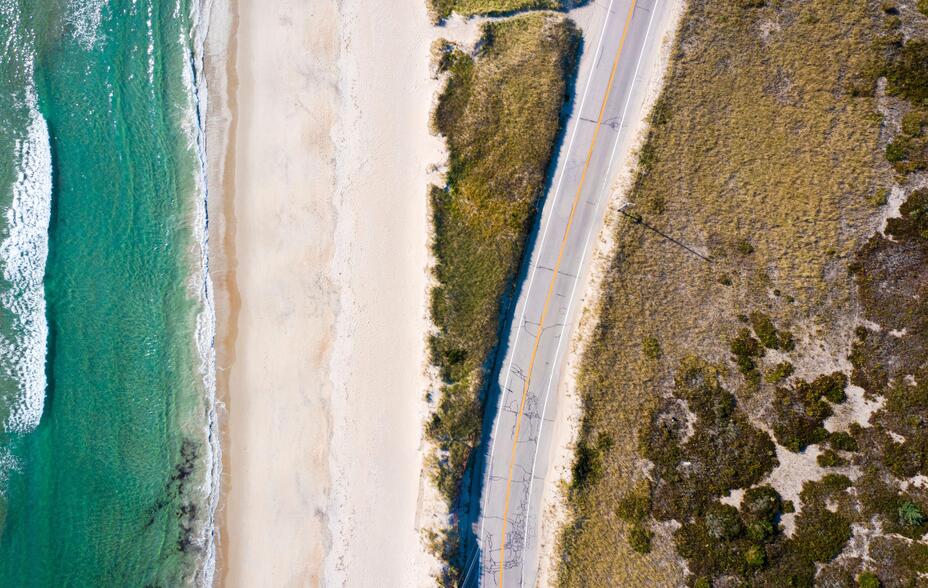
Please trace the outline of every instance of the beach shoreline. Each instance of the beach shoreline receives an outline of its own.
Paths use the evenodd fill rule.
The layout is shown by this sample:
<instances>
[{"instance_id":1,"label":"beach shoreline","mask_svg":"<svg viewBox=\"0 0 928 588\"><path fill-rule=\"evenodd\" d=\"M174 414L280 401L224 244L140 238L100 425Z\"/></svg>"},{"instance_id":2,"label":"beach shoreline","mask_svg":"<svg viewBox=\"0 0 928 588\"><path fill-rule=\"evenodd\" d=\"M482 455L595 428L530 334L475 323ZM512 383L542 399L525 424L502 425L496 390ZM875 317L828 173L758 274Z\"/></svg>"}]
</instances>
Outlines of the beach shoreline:
<instances>
[{"instance_id":1,"label":"beach shoreline","mask_svg":"<svg viewBox=\"0 0 928 588\"><path fill-rule=\"evenodd\" d=\"M234 171L236 127L233 114L237 106L236 35L238 25L237 0L210 0L208 30L204 46L204 70L209 96L206 115L207 175L209 194L207 205L209 240L210 274L213 285L216 328L215 339L215 389L219 442L221 449L229 446L228 412L230 407L228 370L223 368L235 362L235 345L240 299L235 278L236 259L234 209ZM225 506L231 485L231 466L228 452L221 452L221 475L217 498L218 506L214 515L215 558L213 576L215 585L225 585L229 547L222 534L227 522Z\"/></svg>"},{"instance_id":2,"label":"beach shoreline","mask_svg":"<svg viewBox=\"0 0 928 588\"><path fill-rule=\"evenodd\" d=\"M218 528L217 585L428 585L437 564L425 550L420 529L435 522L422 475L422 430L425 417L428 250L427 190L430 164L441 162L442 145L427 129L437 82L429 77L429 45L434 35L423 6L365 6L357 0L320 2L310 6L290 0L261 5L250 0L213 0L205 67L210 93L207 117L210 267L215 288L217 381L223 472L216 520ZM386 41L374 34L378 27L392 32Z\"/></svg>"}]
</instances>

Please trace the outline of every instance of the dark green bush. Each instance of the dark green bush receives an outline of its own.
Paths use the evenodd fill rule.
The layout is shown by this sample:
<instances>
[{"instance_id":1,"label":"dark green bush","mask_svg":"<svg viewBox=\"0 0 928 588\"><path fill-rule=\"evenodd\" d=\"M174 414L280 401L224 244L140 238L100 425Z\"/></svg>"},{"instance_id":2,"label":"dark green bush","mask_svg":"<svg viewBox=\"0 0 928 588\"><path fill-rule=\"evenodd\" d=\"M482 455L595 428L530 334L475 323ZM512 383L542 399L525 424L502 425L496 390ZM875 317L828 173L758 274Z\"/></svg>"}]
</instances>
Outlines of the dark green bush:
<instances>
[{"instance_id":1,"label":"dark green bush","mask_svg":"<svg viewBox=\"0 0 928 588\"><path fill-rule=\"evenodd\" d=\"M684 523L675 534L675 544L680 555L687 559L690 572L698 576L715 577L719 575L729 574L744 575L749 569L744 557L744 551L749 545L746 540L737 541L725 540L720 540L712 535L704 518L698 518L693 521Z\"/></svg>"},{"instance_id":2,"label":"dark green bush","mask_svg":"<svg viewBox=\"0 0 928 588\"><path fill-rule=\"evenodd\" d=\"M765 486L752 487L745 492L741 505L742 516L749 521L755 521L762 520L773 521L782 509L782 503L781 498L778 492L770 486L764 485Z\"/></svg>"},{"instance_id":3,"label":"dark green bush","mask_svg":"<svg viewBox=\"0 0 928 588\"><path fill-rule=\"evenodd\" d=\"M826 399L836 403L845 400L846 376L840 372L818 377L811 383L799 379L792 387L779 387L775 390L773 403L775 416L773 430L779 443L790 450L796 452L802 451L806 446L824 441L829 435L823 424L825 419L832 414L832 410Z\"/></svg>"},{"instance_id":4,"label":"dark green bush","mask_svg":"<svg viewBox=\"0 0 928 588\"><path fill-rule=\"evenodd\" d=\"M779 443L791 451L798 453L805 449L808 445L818 443L826 439L829 433L823 426L824 419L831 415L831 410L828 404L820 400L808 405L801 397L796 394L796 389L779 387L774 394L774 404L775 418L773 426L774 435Z\"/></svg>"},{"instance_id":5,"label":"dark green bush","mask_svg":"<svg viewBox=\"0 0 928 588\"><path fill-rule=\"evenodd\" d=\"M780 349L780 342L777 331L770 317L764 313L758 312L752 312L750 315L751 324L757 337L764 346L769 349Z\"/></svg>"},{"instance_id":6,"label":"dark green bush","mask_svg":"<svg viewBox=\"0 0 928 588\"><path fill-rule=\"evenodd\" d=\"M645 337L642 342L642 349L645 356L654 360L660 359L662 355L662 350L659 341L653 337Z\"/></svg>"},{"instance_id":7,"label":"dark green bush","mask_svg":"<svg viewBox=\"0 0 928 588\"><path fill-rule=\"evenodd\" d=\"M647 527L640 523L634 523L629 532L628 541L633 550L639 553L646 554L651 551L651 545L653 534Z\"/></svg>"},{"instance_id":8,"label":"dark green bush","mask_svg":"<svg viewBox=\"0 0 928 588\"><path fill-rule=\"evenodd\" d=\"M766 555L764 550L758 545L751 545L744 553L745 561L751 568L759 568L764 566L766 562Z\"/></svg>"},{"instance_id":9,"label":"dark green bush","mask_svg":"<svg viewBox=\"0 0 928 588\"><path fill-rule=\"evenodd\" d=\"M912 39L905 44L895 57L887 69L886 75L888 83L888 91L909 100L918 105L928 105L928 41L921 39Z\"/></svg>"},{"instance_id":10,"label":"dark green bush","mask_svg":"<svg viewBox=\"0 0 928 588\"><path fill-rule=\"evenodd\" d=\"M604 466L604 454L612 448L613 442L608 434L602 432L597 436L596 443L592 444L583 437L578 444L573 470L572 486L575 490L579 490L602 477Z\"/></svg>"},{"instance_id":11,"label":"dark green bush","mask_svg":"<svg viewBox=\"0 0 928 588\"><path fill-rule=\"evenodd\" d=\"M853 436L847 432L839 431L830 433L828 440L829 445L833 450L854 452L859 450L857 442Z\"/></svg>"},{"instance_id":12,"label":"dark green bush","mask_svg":"<svg viewBox=\"0 0 928 588\"><path fill-rule=\"evenodd\" d=\"M685 402L695 417L692 434L686 441L682 442L685 419L677 402L667 401L658 408L642 432L640 446L643 455L653 462L654 489L652 499L652 514L659 520L685 520L702 513L718 498L737 488L748 488L764 477L776 465L775 448L768 434L754 427L737 408L734 396L719 384L717 370L707 365L694 360L679 371L673 395Z\"/></svg>"},{"instance_id":13,"label":"dark green bush","mask_svg":"<svg viewBox=\"0 0 928 588\"><path fill-rule=\"evenodd\" d=\"M808 392L814 397L823 397L833 403L842 403L846 398L845 389L847 386L847 378L845 374L841 372L835 372L831 374L819 376L811 384L811 390Z\"/></svg>"},{"instance_id":14,"label":"dark green bush","mask_svg":"<svg viewBox=\"0 0 928 588\"><path fill-rule=\"evenodd\" d=\"M881 583L876 575L870 572L865 571L860 574L857 578L857 586L860 588L881 588Z\"/></svg>"},{"instance_id":15,"label":"dark green bush","mask_svg":"<svg viewBox=\"0 0 928 588\"><path fill-rule=\"evenodd\" d=\"M788 377L794 372L794 368L793 364L787 361L788 362L782 362L773 367L765 376L765 380L769 383L778 384Z\"/></svg>"},{"instance_id":16,"label":"dark green bush","mask_svg":"<svg viewBox=\"0 0 928 588\"><path fill-rule=\"evenodd\" d=\"M708 509L705 515L705 523L708 534L713 538L719 540L729 540L737 537L743 532L743 526L737 509L730 505L714 502Z\"/></svg>"},{"instance_id":17,"label":"dark green bush","mask_svg":"<svg viewBox=\"0 0 928 588\"><path fill-rule=\"evenodd\" d=\"M851 529L849 521L839 514L833 513L823 506L813 505L806 505L796 519L796 529L791 541L791 547L802 556L816 562L829 562L840 553L851 536Z\"/></svg>"},{"instance_id":18,"label":"dark green bush","mask_svg":"<svg viewBox=\"0 0 928 588\"><path fill-rule=\"evenodd\" d=\"M842 494L852 486L852 482L846 475L830 473L825 475L819 480L805 482L801 491L800 496L803 505L812 507L819 506L823 506L828 499L832 499Z\"/></svg>"},{"instance_id":19,"label":"dark green bush","mask_svg":"<svg viewBox=\"0 0 928 588\"><path fill-rule=\"evenodd\" d=\"M616 512L620 519L630 523L642 522L649 515L651 507L650 493L647 491L632 491L623 496L619 501L616 508Z\"/></svg>"},{"instance_id":20,"label":"dark green bush","mask_svg":"<svg viewBox=\"0 0 928 588\"><path fill-rule=\"evenodd\" d=\"M747 328L742 328L736 337L731 340L730 345L730 350L734 357L734 360L739 370L743 375L747 376L756 370L756 364L753 358L758 358L764 356L764 350L759 341L752 336L751 331Z\"/></svg>"},{"instance_id":21,"label":"dark green bush","mask_svg":"<svg viewBox=\"0 0 928 588\"><path fill-rule=\"evenodd\" d=\"M773 523L768 520L760 520L748 524L746 528L748 537L753 541L757 543L762 543L766 542L776 534L777 530Z\"/></svg>"},{"instance_id":22,"label":"dark green bush","mask_svg":"<svg viewBox=\"0 0 928 588\"><path fill-rule=\"evenodd\" d=\"M837 453L830 449L826 449L817 456L817 462L820 467L838 467L846 464L845 460L840 457Z\"/></svg>"},{"instance_id":23,"label":"dark green bush","mask_svg":"<svg viewBox=\"0 0 928 588\"><path fill-rule=\"evenodd\" d=\"M897 510L900 523L905 526L912 527L917 527L922 526L925 522L925 516L918 505L909 501L903 501L899 506Z\"/></svg>"}]
</instances>

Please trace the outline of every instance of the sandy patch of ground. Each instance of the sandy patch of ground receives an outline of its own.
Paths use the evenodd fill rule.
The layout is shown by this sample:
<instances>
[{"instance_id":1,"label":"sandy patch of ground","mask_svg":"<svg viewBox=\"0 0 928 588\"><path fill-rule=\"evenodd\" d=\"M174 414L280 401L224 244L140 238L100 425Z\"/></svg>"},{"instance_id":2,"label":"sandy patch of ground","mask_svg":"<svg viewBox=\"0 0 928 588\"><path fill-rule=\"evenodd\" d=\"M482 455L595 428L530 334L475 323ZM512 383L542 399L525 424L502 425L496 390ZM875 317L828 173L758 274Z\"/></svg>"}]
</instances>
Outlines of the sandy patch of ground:
<instances>
[{"instance_id":1,"label":"sandy patch of ground","mask_svg":"<svg viewBox=\"0 0 928 588\"><path fill-rule=\"evenodd\" d=\"M427 252L427 166L440 158L440 145L428 132L428 115L434 90L428 68L430 28L423 3L364 5L358 0L306 2L292 0L215 2L207 51L210 98L208 121L211 263L217 301L218 396L222 402L223 494L218 515L220 530L219 584L232 586L381 585L412 586L426 583L435 564L423 550L416 522L429 513L420 496L421 448Z\"/></svg>"}]
</instances>

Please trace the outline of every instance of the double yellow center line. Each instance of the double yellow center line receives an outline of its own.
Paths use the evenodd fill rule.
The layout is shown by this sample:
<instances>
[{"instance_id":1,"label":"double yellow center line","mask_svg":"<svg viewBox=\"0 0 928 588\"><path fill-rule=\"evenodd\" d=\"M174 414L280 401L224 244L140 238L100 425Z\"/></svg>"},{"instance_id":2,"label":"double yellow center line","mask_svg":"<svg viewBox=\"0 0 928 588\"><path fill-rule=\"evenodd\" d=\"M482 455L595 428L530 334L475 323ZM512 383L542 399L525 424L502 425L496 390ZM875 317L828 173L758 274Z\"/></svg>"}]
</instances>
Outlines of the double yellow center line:
<instances>
[{"instance_id":1,"label":"double yellow center line","mask_svg":"<svg viewBox=\"0 0 928 588\"><path fill-rule=\"evenodd\" d=\"M614 83L617 69L637 0L632 0L626 19L618 48L615 55L607 87L605 92L591 143L587 155L576 194L574 198L555 266L543 308L522 393L516 425L508 471L501 531L500 550L499 587L503 586L505 563L505 542L508 512L510 500L513 470L515 465L516 453L524 409L531 380L533 369L551 300L554 293L556 281L563 258L576 210L580 201L582 191L602 124L608 99Z\"/></svg>"}]
</instances>

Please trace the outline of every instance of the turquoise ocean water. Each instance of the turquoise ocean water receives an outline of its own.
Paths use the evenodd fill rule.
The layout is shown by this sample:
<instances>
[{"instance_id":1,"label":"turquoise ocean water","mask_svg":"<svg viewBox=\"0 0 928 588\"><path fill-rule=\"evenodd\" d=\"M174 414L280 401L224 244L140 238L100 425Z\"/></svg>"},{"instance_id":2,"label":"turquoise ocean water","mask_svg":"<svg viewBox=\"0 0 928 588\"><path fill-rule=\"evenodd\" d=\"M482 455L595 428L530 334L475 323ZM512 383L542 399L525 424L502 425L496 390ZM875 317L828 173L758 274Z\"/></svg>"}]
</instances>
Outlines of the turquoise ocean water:
<instances>
[{"instance_id":1,"label":"turquoise ocean water","mask_svg":"<svg viewBox=\"0 0 928 588\"><path fill-rule=\"evenodd\" d=\"M198 110L204 96L196 69L200 11L197 0L0 0L0 301L0 586L169 586L210 582L213 544L212 521L216 457L212 444L212 317L205 261L205 195Z\"/></svg>"}]
</instances>

